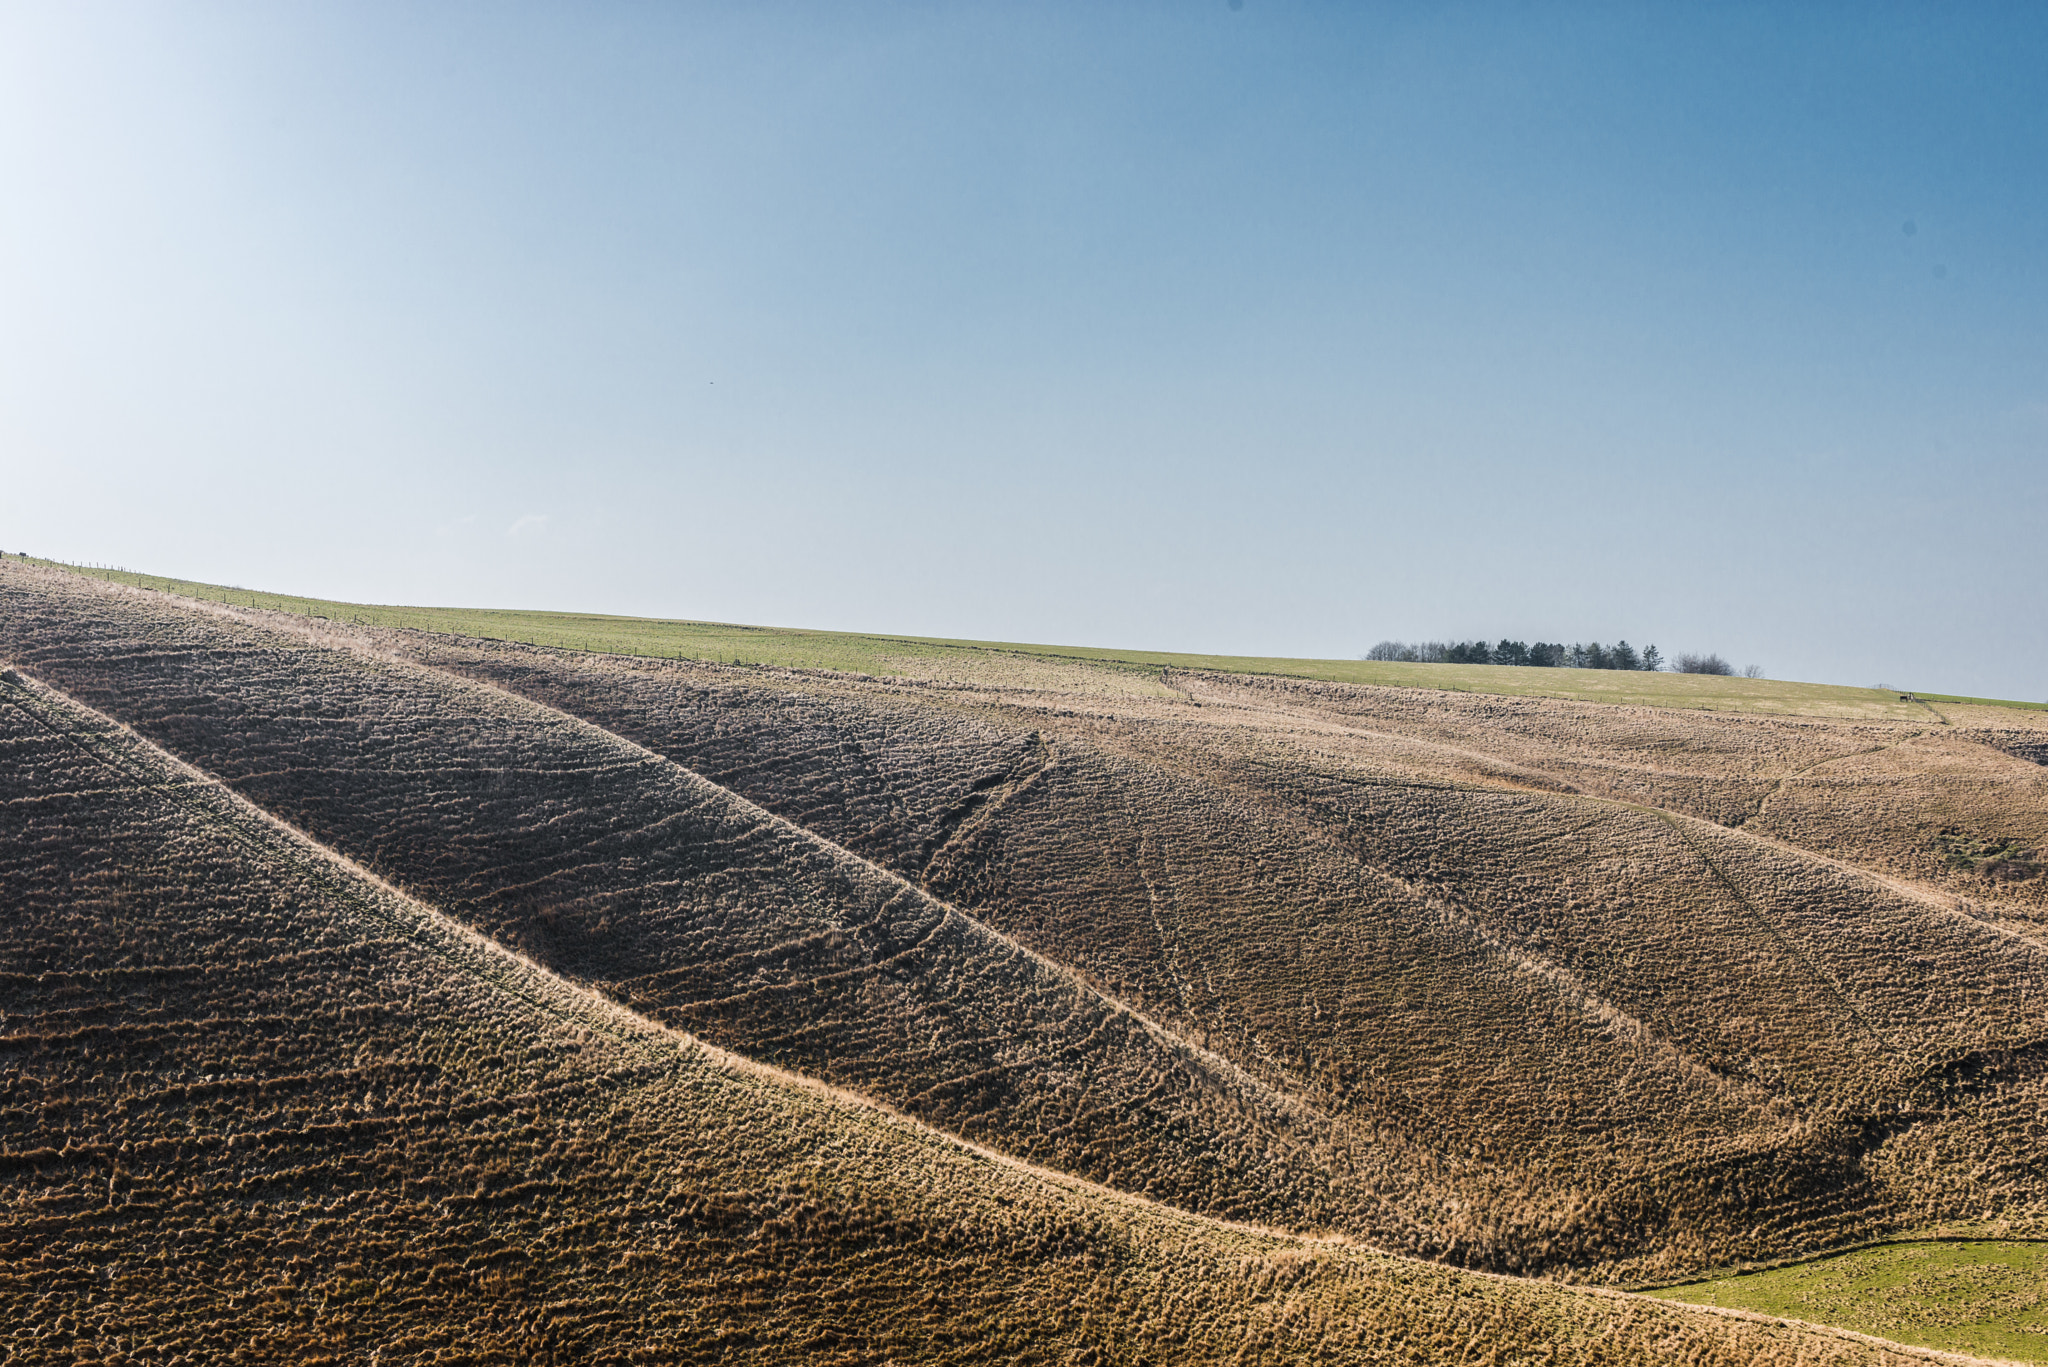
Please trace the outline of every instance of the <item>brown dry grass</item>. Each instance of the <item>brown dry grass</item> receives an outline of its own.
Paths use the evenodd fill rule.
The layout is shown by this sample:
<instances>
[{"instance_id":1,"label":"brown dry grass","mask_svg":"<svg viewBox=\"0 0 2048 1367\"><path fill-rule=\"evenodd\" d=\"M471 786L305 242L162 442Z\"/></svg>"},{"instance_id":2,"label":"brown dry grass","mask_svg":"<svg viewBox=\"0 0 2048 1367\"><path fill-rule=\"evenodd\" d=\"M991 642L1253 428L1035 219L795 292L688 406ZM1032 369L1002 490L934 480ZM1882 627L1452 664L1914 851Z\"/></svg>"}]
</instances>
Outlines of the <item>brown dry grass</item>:
<instances>
[{"instance_id":1,"label":"brown dry grass","mask_svg":"<svg viewBox=\"0 0 2048 1367\"><path fill-rule=\"evenodd\" d=\"M0 1348L11 1362L1244 1362L1895 1363L1917 1355L1809 1330L1499 1279L1210 1222L987 1156L919 1125L708 1051L537 968L363 874L126 730L40 685L0 678L0 878L9 931L1 945Z\"/></svg>"},{"instance_id":2,"label":"brown dry grass","mask_svg":"<svg viewBox=\"0 0 2048 1367\"><path fill-rule=\"evenodd\" d=\"M1103 698L1003 680L988 688L588 657L407 633L347 634L12 569L0 579L0 649L401 886L650 1016L851 1089L1005 1152L1209 1214L1350 1235L1466 1265L1622 1281L1801 1251L1942 1219L2038 1230L2048 1207L2042 1162L2042 879L1988 878L1955 849L2040 850L2048 802L2026 728L1787 721L1220 676L1172 675L1172 696Z\"/></svg>"}]
</instances>

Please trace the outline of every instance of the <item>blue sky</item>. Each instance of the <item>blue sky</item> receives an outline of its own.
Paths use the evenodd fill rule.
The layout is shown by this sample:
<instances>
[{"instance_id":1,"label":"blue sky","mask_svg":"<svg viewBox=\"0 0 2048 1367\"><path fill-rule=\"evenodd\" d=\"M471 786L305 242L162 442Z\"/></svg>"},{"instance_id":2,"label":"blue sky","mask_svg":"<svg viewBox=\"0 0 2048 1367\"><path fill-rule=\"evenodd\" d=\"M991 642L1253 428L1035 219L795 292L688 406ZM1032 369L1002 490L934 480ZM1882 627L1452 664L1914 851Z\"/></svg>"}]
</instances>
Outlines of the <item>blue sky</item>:
<instances>
[{"instance_id":1,"label":"blue sky","mask_svg":"<svg viewBox=\"0 0 2048 1367\"><path fill-rule=\"evenodd\" d=\"M0 5L0 547L354 599L569 608L927 634L1227 652L1354 656L1382 637L1623 638L1759 662L1774 676L2048 699L2048 9L2035 5L1345 5L1222 1L1117 5Z\"/></svg>"}]
</instances>

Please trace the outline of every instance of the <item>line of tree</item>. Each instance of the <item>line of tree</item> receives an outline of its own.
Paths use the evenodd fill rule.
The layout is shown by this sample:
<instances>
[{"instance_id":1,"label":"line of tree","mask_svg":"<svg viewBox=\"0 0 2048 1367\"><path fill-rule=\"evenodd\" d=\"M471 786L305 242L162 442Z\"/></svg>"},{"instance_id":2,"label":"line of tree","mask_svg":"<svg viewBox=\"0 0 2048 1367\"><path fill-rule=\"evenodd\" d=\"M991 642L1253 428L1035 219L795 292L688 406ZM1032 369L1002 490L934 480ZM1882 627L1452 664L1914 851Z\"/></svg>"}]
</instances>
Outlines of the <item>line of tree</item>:
<instances>
[{"instance_id":1,"label":"line of tree","mask_svg":"<svg viewBox=\"0 0 2048 1367\"><path fill-rule=\"evenodd\" d=\"M1379 642L1361 658L1371 661L1486 664L1538 667L1561 667L1653 671L1662 669L1689 674L1732 675L1737 672L1722 656L1712 653L1682 653L1668 663L1654 643L1639 651L1623 639L1611 645L1599 643L1527 643L1505 639L1491 646L1483 640L1406 642L1390 640ZM1762 678L1762 668L1752 665L1741 671L1747 677Z\"/></svg>"},{"instance_id":2,"label":"line of tree","mask_svg":"<svg viewBox=\"0 0 2048 1367\"><path fill-rule=\"evenodd\" d=\"M1639 650L1624 640L1609 645L1597 642L1583 643L1524 642L1505 639L1491 645L1482 640L1446 642L1440 641L1413 642L1381 641L1363 656L1366 660L1634 670L1657 670L1666 667L1663 655L1654 644ZM1674 669L1701 657L1681 656Z\"/></svg>"}]
</instances>

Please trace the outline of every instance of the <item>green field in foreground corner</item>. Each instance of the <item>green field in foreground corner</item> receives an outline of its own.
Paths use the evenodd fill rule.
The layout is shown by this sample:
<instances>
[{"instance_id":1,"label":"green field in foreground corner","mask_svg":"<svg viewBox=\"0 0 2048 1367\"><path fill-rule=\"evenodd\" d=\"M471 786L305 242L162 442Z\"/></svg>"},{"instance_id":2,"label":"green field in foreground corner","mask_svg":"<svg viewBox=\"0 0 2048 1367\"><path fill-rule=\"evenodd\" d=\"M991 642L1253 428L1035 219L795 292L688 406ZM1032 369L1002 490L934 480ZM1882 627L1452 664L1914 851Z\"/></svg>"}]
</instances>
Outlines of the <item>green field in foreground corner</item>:
<instances>
[{"instance_id":1,"label":"green field in foreground corner","mask_svg":"<svg viewBox=\"0 0 2048 1367\"><path fill-rule=\"evenodd\" d=\"M216 585L120 570L30 559L33 563L196 598L358 624L498 639L569 650L923 678L974 679L977 661L1030 659L1150 673L1165 669L1288 676L1346 683L1761 714L1933 722L1942 716L1931 704L1953 704L2048 711L2048 704L1916 694L1913 702L1890 690L1736 677L1602 670L1227 656L883 635L562 612L358 604Z\"/></svg>"},{"instance_id":2,"label":"green field in foreground corner","mask_svg":"<svg viewBox=\"0 0 2048 1367\"><path fill-rule=\"evenodd\" d=\"M2048 1364L2048 1241L1924 1240L1874 1246L1789 1266L1681 1285L1647 1293L1663 1299L1740 1309L1841 1327L1904 1343L1993 1358Z\"/></svg>"}]
</instances>

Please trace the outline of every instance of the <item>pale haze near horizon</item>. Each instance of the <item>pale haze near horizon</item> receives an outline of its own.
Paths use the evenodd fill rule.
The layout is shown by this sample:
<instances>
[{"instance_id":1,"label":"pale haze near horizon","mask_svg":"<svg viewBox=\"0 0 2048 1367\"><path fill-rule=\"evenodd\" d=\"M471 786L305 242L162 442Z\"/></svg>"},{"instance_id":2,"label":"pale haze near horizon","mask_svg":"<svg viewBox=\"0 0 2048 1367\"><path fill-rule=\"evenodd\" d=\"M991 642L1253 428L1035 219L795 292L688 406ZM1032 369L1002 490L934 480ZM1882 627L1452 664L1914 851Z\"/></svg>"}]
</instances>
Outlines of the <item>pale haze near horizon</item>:
<instances>
[{"instance_id":1,"label":"pale haze near horizon","mask_svg":"<svg viewBox=\"0 0 2048 1367\"><path fill-rule=\"evenodd\" d=\"M1352 657L1382 638L1626 639L1761 663L1772 676L2048 700L2048 11L2037 6L1367 7L1223 1L1106 7L0 4L0 548L351 600L567 609L944 636L1265 655Z\"/></svg>"}]
</instances>

